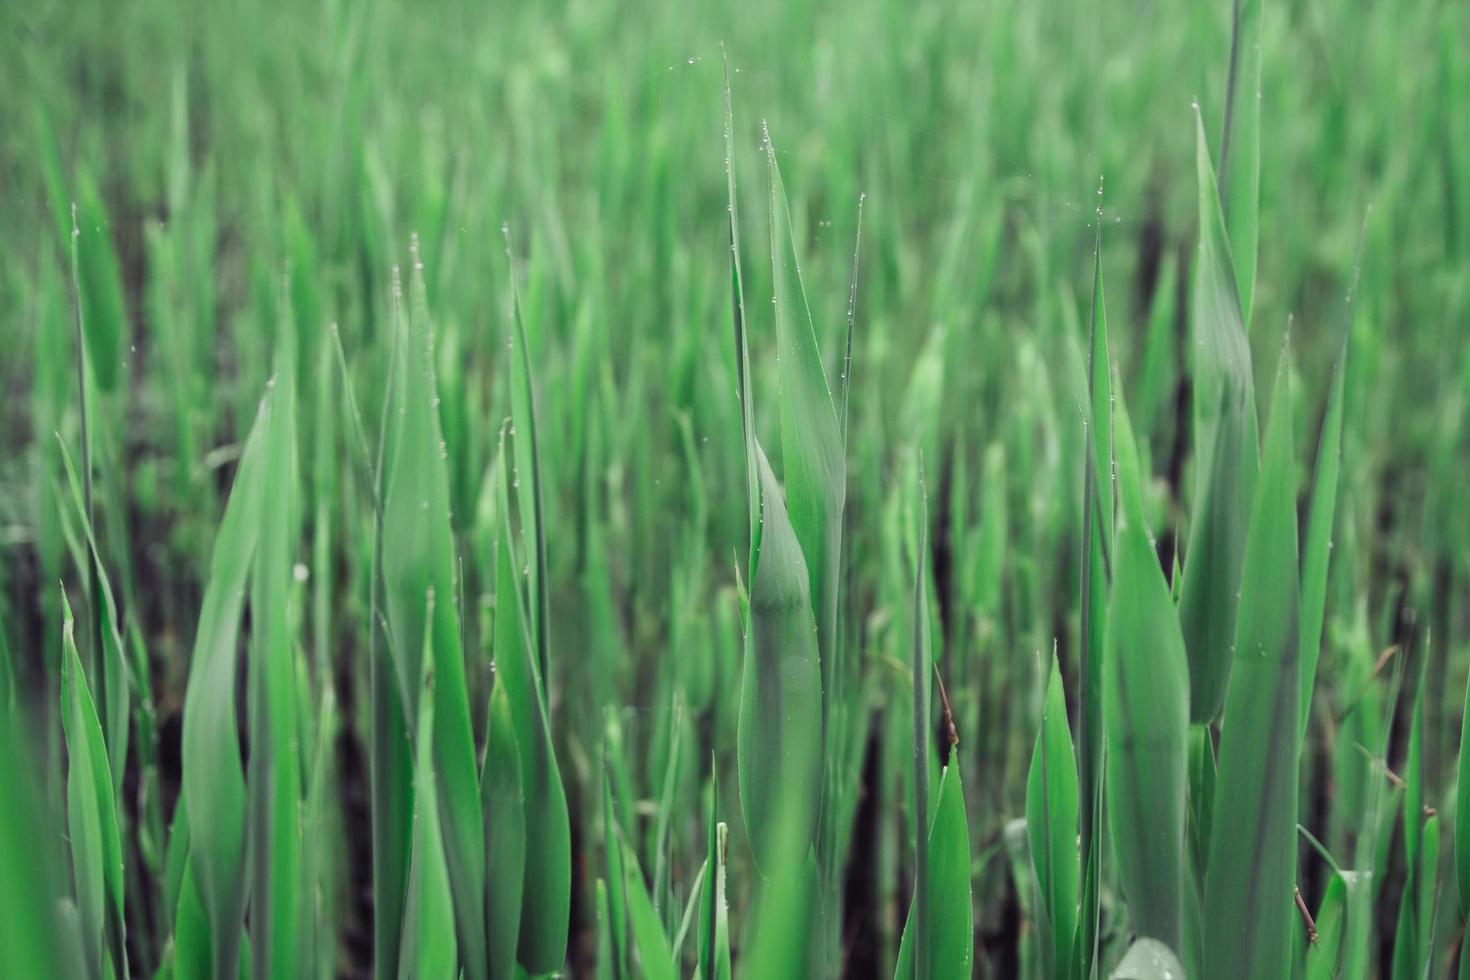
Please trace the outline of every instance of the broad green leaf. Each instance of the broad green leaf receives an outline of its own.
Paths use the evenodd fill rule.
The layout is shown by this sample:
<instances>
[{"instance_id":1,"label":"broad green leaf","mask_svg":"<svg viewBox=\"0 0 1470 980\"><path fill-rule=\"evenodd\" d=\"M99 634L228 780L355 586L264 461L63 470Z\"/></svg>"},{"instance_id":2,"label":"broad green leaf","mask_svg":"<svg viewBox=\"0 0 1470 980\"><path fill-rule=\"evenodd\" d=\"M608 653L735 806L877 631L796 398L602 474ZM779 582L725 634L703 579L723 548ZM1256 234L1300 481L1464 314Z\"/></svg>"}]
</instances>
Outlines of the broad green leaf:
<instances>
[{"instance_id":1,"label":"broad green leaf","mask_svg":"<svg viewBox=\"0 0 1470 980\"><path fill-rule=\"evenodd\" d=\"M447 457L439 420L433 337L422 275L417 267L412 275L412 316L395 327L399 353L388 423L394 427L384 476L382 566L387 625L410 727L418 731L416 690L425 653L434 659L434 784L441 796L442 840L453 893L458 946L468 980L481 980L485 976L484 831L459 622L453 599L457 594L454 544L451 526ZM426 635L427 593L441 597L432 610L437 620ZM433 648L421 648L416 638L431 635ZM416 242L411 254L419 267Z\"/></svg>"},{"instance_id":2,"label":"broad green leaf","mask_svg":"<svg viewBox=\"0 0 1470 980\"><path fill-rule=\"evenodd\" d=\"M544 690L527 621L526 605L521 588L526 565L517 560L510 508L511 473L505 462L503 432L499 468L500 513L496 565L495 661L497 684L505 687L520 762L526 841L526 858L517 960L531 974L560 970L565 957L570 906L571 870L570 832L566 796L552 742Z\"/></svg>"},{"instance_id":3,"label":"broad green leaf","mask_svg":"<svg viewBox=\"0 0 1470 980\"><path fill-rule=\"evenodd\" d=\"M926 947L931 978L970 977L973 948L971 868L968 825L960 776L959 754L956 750L940 776L933 822L927 833L931 869L926 906L930 911L922 944L916 939L912 906L900 944L894 980L906 980L922 976L916 972L915 953L919 946Z\"/></svg>"},{"instance_id":4,"label":"broad green leaf","mask_svg":"<svg viewBox=\"0 0 1470 980\"><path fill-rule=\"evenodd\" d=\"M71 844L72 865L86 960L90 975L98 978L127 974L123 927L123 857L112 781L101 726L76 648L72 615L63 591L62 718L69 761L66 784L67 834Z\"/></svg>"},{"instance_id":5,"label":"broad green leaf","mask_svg":"<svg viewBox=\"0 0 1470 980\"><path fill-rule=\"evenodd\" d=\"M1077 923L1080 871L1078 845L1078 776L1059 665L1053 656L1048 676L1041 719L1032 753L1026 791L1026 814L1031 853L1042 896L1043 957L1048 977L1069 977Z\"/></svg>"},{"instance_id":6,"label":"broad green leaf","mask_svg":"<svg viewBox=\"0 0 1470 980\"><path fill-rule=\"evenodd\" d=\"M434 689L437 682L433 644L435 595L431 592L427 594L421 664L422 676L418 700L415 760L415 805L412 856L398 973L399 980L454 980L458 974L455 914L438 806L433 731L437 707Z\"/></svg>"},{"instance_id":7,"label":"broad green leaf","mask_svg":"<svg viewBox=\"0 0 1470 980\"><path fill-rule=\"evenodd\" d=\"M1344 381L1347 347L1345 338L1335 363L1317 452L1308 521L1302 556L1301 673L1301 704L1300 727L1303 739L1310 719L1310 711L1321 645L1337 495L1343 422Z\"/></svg>"},{"instance_id":8,"label":"broad green leaf","mask_svg":"<svg viewBox=\"0 0 1470 980\"><path fill-rule=\"evenodd\" d=\"M1283 353L1277 376L1261 474L1252 510L1235 643L1235 654L1226 703L1206 879L1204 967L1206 977L1288 976L1291 956L1290 914L1295 883L1300 691L1298 649L1299 610L1295 468L1292 446L1289 350Z\"/></svg>"},{"instance_id":9,"label":"broad green leaf","mask_svg":"<svg viewBox=\"0 0 1470 980\"><path fill-rule=\"evenodd\" d=\"M1232 661L1230 645L1234 636L1248 526L1258 470L1257 425L1251 359L1237 292L1230 250L1203 128L1196 109L1196 153L1199 200L1199 247L1194 270L1192 320L1195 494L1180 600L1180 619L1191 668L1191 720L1199 724L1213 721L1223 705Z\"/></svg>"},{"instance_id":10,"label":"broad green leaf","mask_svg":"<svg viewBox=\"0 0 1470 980\"><path fill-rule=\"evenodd\" d=\"M1110 980L1183 980L1185 973L1176 954L1165 944L1149 937L1144 937L1135 941L1110 975Z\"/></svg>"},{"instance_id":11,"label":"broad green leaf","mask_svg":"<svg viewBox=\"0 0 1470 980\"><path fill-rule=\"evenodd\" d=\"M514 977L519 934L526 860L525 802L522 790L521 756L506 688L498 682L492 690L489 701L486 748L481 777L482 802L484 813L486 868L486 920L487 964L491 980Z\"/></svg>"}]
</instances>

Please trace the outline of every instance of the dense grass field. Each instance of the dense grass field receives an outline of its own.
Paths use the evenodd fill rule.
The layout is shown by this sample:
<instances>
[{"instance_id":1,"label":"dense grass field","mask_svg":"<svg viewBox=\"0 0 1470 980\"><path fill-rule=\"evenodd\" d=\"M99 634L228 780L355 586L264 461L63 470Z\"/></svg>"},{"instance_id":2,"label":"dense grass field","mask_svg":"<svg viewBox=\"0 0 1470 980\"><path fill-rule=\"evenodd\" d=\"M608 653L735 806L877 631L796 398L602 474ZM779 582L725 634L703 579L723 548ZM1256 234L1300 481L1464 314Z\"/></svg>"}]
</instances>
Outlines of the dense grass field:
<instances>
[{"instance_id":1,"label":"dense grass field","mask_svg":"<svg viewBox=\"0 0 1470 980\"><path fill-rule=\"evenodd\" d=\"M1470 640L1470 10L1454 0L1051 3L549 3L13 0L0 13L0 977L114 978L1048 978L1469 978L1470 767L1460 768Z\"/></svg>"}]
</instances>

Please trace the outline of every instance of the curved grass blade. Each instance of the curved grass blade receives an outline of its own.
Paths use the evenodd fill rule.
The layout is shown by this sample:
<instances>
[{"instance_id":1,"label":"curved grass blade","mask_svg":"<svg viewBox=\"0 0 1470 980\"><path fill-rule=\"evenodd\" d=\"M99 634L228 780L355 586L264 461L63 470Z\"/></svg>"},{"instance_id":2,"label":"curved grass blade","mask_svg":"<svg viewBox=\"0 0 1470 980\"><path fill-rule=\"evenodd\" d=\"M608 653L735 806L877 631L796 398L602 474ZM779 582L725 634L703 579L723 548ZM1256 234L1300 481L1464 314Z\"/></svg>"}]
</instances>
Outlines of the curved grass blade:
<instances>
[{"instance_id":1,"label":"curved grass blade","mask_svg":"<svg viewBox=\"0 0 1470 980\"><path fill-rule=\"evenodd\" d=\"M1183 571L1180 618L1191 668L1191 720L1198 723L1213 722L1223 705L1231 663L1230 643L1234 634L1248 525L1258 469L1258 435L1251 362L1228 241L1202 123L1196 105L1196 153L1200 224L1198 253L1194 272L1192 322L1195 483L1194 511Z\"/></svg>"},{"instance_id":2,"label":"curved grass blade","mask_svg":"<svg viewBox=\"0 0 1470 980\"><path fill-rule=\"evenodd\" d=\"M1347 891L1345 879L1340 873L1334 873L1328 883L1314 920L1317 933L1317 941L1309 946L1306 957L1305 980L1336 980L1346 918L1347 902Z\"/></svg>"},{"instance_id":3,"label":"curved grass blade","mask_svg":"<svg viewBox=\"0 0 1470 980\"><path fill-rule=\"evenodd\" d=\"M1078 911L1079 884L1078 819L1079 794L1077 770L1060 671L1055 656L1051 657L1041 719L1032 754L1026 792L1026 819L1032 858L1041 893L1043 934L1042 951L1044 972L1049 977L1063 978L1071 976Z\"/></svg>"},{"instance_id":4,"label":"curved grass blade","mask_svg":"<svg viewBox=\"0 0 1470 980\"><path fill-rule=\"evenodd\" d=\"M1220 745L1218 778L1205 888L1205 978L1287 976L1290 970L1293 891L1295 885L1300 691L1298 649L1299 610L1295 468L1292 445L1288 347L1278 368L1260 481L1252 510L1233 666Z\"/></svg>"},{"instance_id":5,"label":"curved grass blade","mask_svg":"<svg viewBox=\"0 0 1470 980\"><path fill-rule=\"evenodd\" d=\"M70 842L78 909L87 966L95 978L126 975L128 969L124 944L123 893L123 859L114 792L101 726L74 641L74 622L63 590L62 718L69 761L67 777L67 829Z\"/></svg>"},{"instance_id":6,"label":"curved grass blade","mask_svg":"<svg viewBox=\"0 0 1470 980\"><path fill-rule=\"evenodd\" d=\"M517 960L532 975L560 969L565 956L569 920L571 877L570 831L566 797L552 741L545 700L521 589L524 565L517 562L510 513L511 470L506 466L504 442L506 432L502 430L498 469L500 506L496 569L495 661L498 685L504 685L520 760L526 840L526 858Z\"/></svg>"}]
</instances>

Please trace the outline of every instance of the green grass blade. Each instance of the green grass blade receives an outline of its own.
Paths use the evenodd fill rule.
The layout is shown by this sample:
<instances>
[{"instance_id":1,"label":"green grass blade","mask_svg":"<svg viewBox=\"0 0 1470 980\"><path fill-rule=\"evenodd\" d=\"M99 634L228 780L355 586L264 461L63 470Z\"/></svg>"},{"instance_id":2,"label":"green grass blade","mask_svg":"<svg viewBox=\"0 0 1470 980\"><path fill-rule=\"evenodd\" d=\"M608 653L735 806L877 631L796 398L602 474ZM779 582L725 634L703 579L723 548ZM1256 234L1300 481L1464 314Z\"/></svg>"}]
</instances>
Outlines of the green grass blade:
<instances>
[{"instance_id":1,"label":"green grass blade","mask_svg":"<svg viewBox=\"0 0 1470 980\"><path fill-rule=\"evenodd\" d=\"M385 385L375 469L365 475L373 497L374 527L369 607L370 762L375 979L384 980L394 977L399 959L404 906L407 891L411 850L413 802L412 774L413 770L412 737L403 687L382 607L385 582L383 564L387 461L395 457L402 416L396 410L402 399L405 360L401 281L397 267L393 268L392 299ZM355 397L344 365L344 382L350 417L359 421ZM365 437L361 444L363 467L367 466Z\"/></svg>"},{"instance_id":2,"label":"green grass blade","mask_svg":"<svg viewBox=\"0 0 1470 980\"><path fill-rule=\"evenodd\" d=\"M1317 942L1308 947L1305 968L1305 980L1335 980L1338 974L1347 910L1347 889L1345 880L1341 874L1334 873L1328 883L1314 919L1317 932Z\"/></svg>"},{"instance_id":3,"label":"green grass blade","mask_svg":"<svg viewBox=\"0 0 1470 980\"><path fill-rule=\"evenodd\" d=\"M1346 337L1335 363L1317 452L1308 520L1302 558L1302 602L1300 646L1301 654L1301 736L1305 738L1320 653L1340 467L1345 373L1347 348Z\"/></svg>"},{"instance_id":4,"label":"green grass blade","mask_svg":"<svg viewBox=\"0 0 1470 980\"><path fill-rule=\"evenodd\" d=\"M1042 900L1042 951L1046 976L1063 978L1071 976L1079 891L1078 813L1079 793L1077 770L1060 671L1054 655L1048 673L1041 719L1032 753L1026 793L1027 830Z\"/></svg>"},{"instance_id":5,"label":"green grass blade","mask_svg":"<svg viewBox=\"0 0 1470 980\"><path fill-rule=\"evenodd\" d=\"M63 593L63 628L62 717L69 762L67 777L67 833L70 840L76 895L88 968L97 978L127 974L123 927L123 856L113 787L101 725L76 649L71 611Z\"/></svg>"},{"instance_id":6,"label":"green grass blade","mask_svg":"<svg viewBox=\"0 0 1470 980\"><path fill-rule=\"evenodd\" d=\"M634 849L623 842L618 834L624 854L623 862L629 930L639 966L637 975L647 980L677 980L678 974L659 915L651 899Z\"/></svg>"},{"instance_id":7,"label":"green grass blade","mask_svg":"<svg viewBox=\"0 0 1470 980\"><path fill-rule=\"evenodd\" d=\"M543 699L547 698L545 688L549 683L549 640L547 566L543 496L535 404L528 342L512 244L508 226L503 226L510 277L515 338L508 344L510 384L512 394L513 442L518 503L528 571L527 580L528 631L535 646Z\"/></svg>"},{"instance_id":8,"label":"green grass blade","mask_svg":"<svg viewBox=\"0 0 1470 980\"><path fill-rule=\"evenodd\" d=\"M620 837L619 824L615 814L610 767L604 759L602 786L602 800L605 860L608 877L605 929L608 937L610 973L614 980L623 980L631 976L629 969L629 944L626 890L627 879L623 869L624 853Z\"/></svg>"},{"instance_id":9,"label":"green grass blade","mask_svg":"<svg viewBox=\"0 0 1470 980\"><path fill-rule=\"evenodd\" d=\"M253 964L256 977L284 977L302 972L298 938L301 849L299 818L301 799L300 731L295 688L295 653L287 606L294 559L296 472L296 410L295 343L289 314L283 301L283 333L277 344L277 363L265 409L264 472L251 597L252 641L249 664L249 720L252 749L248 777L252 913Z\"/></svg>"},{"instance_id":10,"label":"green grass blade","mask_svg":"<svg viewBox=\"0 0 1470 980\"><path fill-rule=\"evenodd\" d=\"M98 623L102 658L100 680L103 693L102 720L114 788L121 793L129 742L130 688L134 681L123 648L116 603L110 582L103 565L84 491L64 442L58 440L60 456L66 472L73 506L86 538L90 567L83 569L95 583L91 593L100 600L96 605L101 618Z\"/></svg>"},{"instance_id":11,"label":"green grass blade","mask_svg":"<svg viewBox=\"0 0 1470 980\"><path fill-rule=\"evenodd\" d=\"M926 952L930 978L970 977L974 942L972 916L971 860L968 825L960 776L959 754L956 750L940 776L933 822L928 831L927 846L931 868L926 905L929 910L926 929L921 933L915 922L913 906L901 937L894 980L906 980L923 975L916 972L916 953Z\"/></svg>"},{"instance_id":12,"label":"green grass blade","mask_svg":"<svg viewBox=\"0 0 1470 980\"><path fill-rule=\"evenodd\" d=\"M1196 107L1196 153L1199 200L1199 246L1194 273L1192 323L1195 480L1194 514L1184 563L1180 617L1191 667L1191 720L1198 723L1213 721L1224 703L1248 525L1258 469L1257 424L1250 353L1237 294L1230 250L1203 129Z\"/></svg>"},{"instance_id":13,"label":"green grass blade","mask_svg":"<svg viewBox=\"0 0 1470 980\"><path fill-rule=\"evenodd\" d=\"M1206 977L1286 976L1291 953L1290 914L1295 884L1300 685L1297 644L1299 610L1295 468L1292 446L1289 350L1280 358L1259 486L1252 510L1235 643L1236 648L1220 745L1218 779L1206 876L1204 968Z\"/></svg>"},{"instance_id":14,"label":"green grass blade","mask_svg":"<svg viewBox=\"0 0 1470 980\"><path fill-rule=\"evenodd\" d=\"M1113 583L1109 602L1103 712L1109 748L1107 780L1118 875L1136 932L1175 950L1182 950L1186 804L1188 779L1189 672L1179 620L1145 524L1139 461L1126 409L1119 401L1117 468L1122 514L1117 534Z\"/></svg>"},{"instance_id":15,"label":"green grass blade","mask_svg":"<svg viewBox=\"0 0 1470 980\"><path fill-rule=\"evenodd\" d=\"M1080 598L1081 690L1079 701L1080 768L1080 849L1089 878L1084 889L1077 948L1082 953L1078 968L1090 972L1098 923L1095 901L1100 892L1101 852L1094 849L1095 817L1100 814L1105 648L1107 599L1112 573L1114 538L1114 468L1112 399L1113 382L1101 261L1102 210L1099 202L1096 225L1088 362L1089 404L1085 440Z\"/></svg>"},{"instance_id":16,"label":"green grass blade","mask_svg":"<svg viewBox=\"0 0 1470 980\"><path fill-rule=\"evenodd\" d=\"M453 892L459 952L469 980L485 977L484 832L459 622L452 598L457 594L446 454L439 417L433 334L415 241L410 323L397 327L401 357L389 423L397 425L385 474L383 549L384 598L392 649L411 725L417 731L415 701L422 656L430 652L434 660L434 770L443 824L442 840ZM442 599L434 605L433 648L422 649L416 639L425 635L428 608L425 597L431 591Z\"/></svg>"},{"instance_id":17,"label":"green grass blade","mask_svg":"<svg viewBox=\"0 0 1470 980\"><path fill-rule=\"evenodd\" d=\"M915 883L909 918L917 936L927 941L918 942L913 951L913 977L917 980L928 980L933 974L933 947L927 940L931 937L931 902L929 827L930 786L929 781L932 732L931 707L931 660L928 615L928 528L927 499L922 454L918 463L916 547L914 554L915 570L912 607L913 633L911 670L912 686L912 731L913 737L912 774L915 851Z\"/></svg>"},{"instance_id":18,"label":"green grass blade","mask_svg":"<svg viewBox=\"0 0 1470 980\"><path fill-rule=\"evenodd\" d=\"M487 966L491 980L509 980L514 974L521 916L526 859L525 801L522 787L521 756L506 686L497 682L490 694L486 745L481 782L485 826Z\"/></svg>"},{"instance_id":19,"label":"green grass blade","mask_svg":"<svg viewBox=\"0 0 1470 980\"><path fill-rule=\"evenodd\" d=\"M235 692L238 635L246 585L258 543L264 479L268 392L246 444L216 540L209 578L202 603L184 705L182 747L182 805L187 805L191 849L190 864L209 926L212 973L216 980L235 980L241 953L246 886L245 843L246 786L237 746Z\"/></svg>"},{"instance_id":20,"label":"green grass blade","mask_svg":"<svg viewBox=\"0 0 1470 980\"><path fill-rule=\"evenodd\" d=\"M421 664L422 675L418 698L418 730L416 734L413 842L408 891L398 973L399 980L452 980L460 974L456 945L456 918L438 805L440 797L436 786L434 724L437 705L434 689L437 682L434 652L434 634L437 628L433 611L437 603L433 592L426 594Z\"/></svg>"},{"instance_id":21,"label":"green grass blade","mask_svg":"<svg viewBox=\"0 0 1470 980\"><path fill-rule=\"evenodd\" d=\"M706 847L706 872L700 893L697 976L704 980L730 980L731 972L726 895L726 825L718 821L718 777L712 761Z\"/></svg>"},{"instance_id":22,"label":"green grass blade","mask_svg":"<svg viewBox=\"0 0 1470 980\"><path fill-rule=\"evenodd\" d=\"M571 882L570 831L566 797L552 739L521 587L526 565L516 557L510 512L511 470L506 464L503 432L498 466L500 509L496 567L495 663L498 686L504 684L520 758L520 770L525 807L526 852L518 961L531 974L550 972L560 968L566 952Z\"/></svg>"},{"instance_id":23,"label":"green grass blade","mask_svg":"<svg viewBox=\"0 0 1470 980\"><path fill-rule=\"evenodd\" d=\"M1466 747L1470 742L1470 680L1466 681L1465 708L1462 720L1456 793L1456 816L1454 835L1455 871L1457 889L1462 910L1470 910L1470 760L1466 754Z\"/></svg>"},{"instance_id":24,"label":"green grass blade","mask_svg":"<svg viewBox=\"0 0 1470 980\"><path fill-rule=\"evenodd\" d=\"M776 151L767 132L765 139L769 185L769 217L772 263L773 303L779 353L781 449L788 516L806 561L822 669L824 717L827 713L835 651L843 521L846 492L846 471L843 434L824 369L800 273L785 190L776 159Z\"/></svg>"},{"instance_id":25,"label":"green grass blade","mask_svg":"<svg viewBox=\"0 0 1470 980\"><path fill-rule=\"evenodd\" d=\"M740 797L753 853L762 875L769 875L783 861L800 861L812 837L818 807L812 790L820 777L822 715L819 657L805 560L787 515L780 489L758 442L754 445L761 477L759 533L752 556L750 603L737 736ZM789 833L781 824L790 821Z\"/></svg>"},{"instance_id":26,"label":"green grass blade","mask_svg":"<svg viewBox=\"0 0 1470 980\"><path fill-rule=\"evenodd\" d=\"M1257 262L1259 194L1262 0L1235 0L1233 10L1233 29L1222 138L1219 182L1234 263L1243 322L1248 330L1251 319Z\"/></svg>"},{"instance_id":27,"label":"green grass blade","mask_svg":"<svg viewBox=\"0 0 1470 980\"><path fill-rule=\"evenodd\" d=\"M0 974L9 977L63 977L65 938L54 913L63 896L58 835L43 830L43 810L33 772L32 748L36 743L22 723L23 715L7 702L0 702L0 784L8 788L5 815L0 821L0 866L6 870L0 877Z\"/></svg>"}]
</instances>

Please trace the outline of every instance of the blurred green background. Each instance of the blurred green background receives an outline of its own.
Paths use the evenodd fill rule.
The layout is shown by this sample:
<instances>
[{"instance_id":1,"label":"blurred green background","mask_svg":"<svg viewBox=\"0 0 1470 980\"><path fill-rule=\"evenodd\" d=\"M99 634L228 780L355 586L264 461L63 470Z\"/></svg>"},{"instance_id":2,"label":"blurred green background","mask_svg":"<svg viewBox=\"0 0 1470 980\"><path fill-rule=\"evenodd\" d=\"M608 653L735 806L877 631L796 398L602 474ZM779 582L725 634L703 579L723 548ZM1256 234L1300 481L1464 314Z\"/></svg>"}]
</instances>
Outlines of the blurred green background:
<instances>
[{"instance_id":1,"label":"blurred green background","mask_svg":"<svg viewBox=\"0 0 1470 980\"><path fill-rule=\"evenodd\" d=\"M675 726L685 732L672 860L677 878L703 857L701 781L712 750L731 804L740 638L734 567L745 544L744 476L730 319L720 41L729 51L746 243L765 241L761 122L777 147L816 330L834 377L846 320L859 195L865 195L852 366L847 614L873 722L848 889L853 975L879 975L892 957L907 893L902 778L907 701L906 451L921 448L930 468L939 652L966 757L981 975L1010 976L1025 914L1000 854L1005 823L1020 814L1047 653L1056 642L1067 677L1075 675L1085 331L1098 203L1113 350L1153 483L1150 504L1166 565L1188 506L1187 286L1196 238L1192 100L1218 141L1231 34L1228 3L640 2L11 2L0 13L0 616L23 690L43 692L61 649L58 580L80 581L68 559L60 443L79 438L68 263L73 201L84 249L80 276L97 383L98 530L133 642L145 652L158 713L159 799L166 819L178 791L177 724L204 574L234 463L268 375L283 303L298 326L307 535L299 552L300 642L341 703L341 971L354 975L367 961L366 860L352 823L366 820L362 736L372 512L328 337L336 330L375 446L394 272L418 235L436 344L477 725L488 678L491 462L510 402L504 356L510 301L503 223L515 239L539 401L554 632L550 698L574 823L573 967L592 957L590 882L600 865L599 762L610 723L626 745L623 787L647 846ZM1304 759L1303 824L1329 839L1338 713L1362 664L1392 645L1432 650L1426 778L1436 794L1451 783L1470 636L1470 7L1451 1L1276 0L1264 8L1259 272L1251 338L1257 379L1269 378L1289 323L1298 391L1297 445L1314 446L1339 331L1351 330L1343 469L1321 677ZM774 328L755 299L771 292L764 247L746 245L756 391L775 392ZM774 397L757 398L758 429L775 431Z\"/></svg>"}]
</instances>

